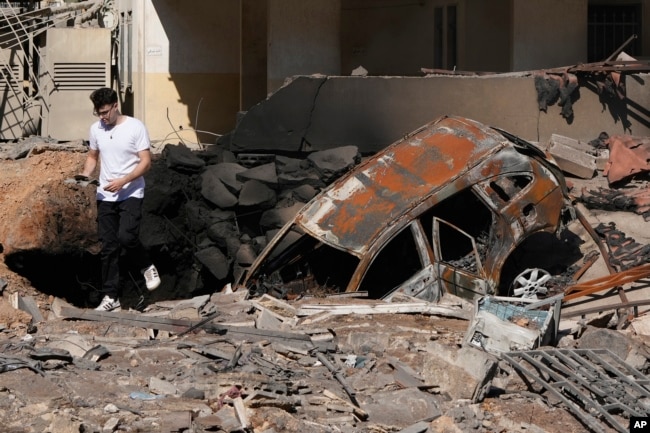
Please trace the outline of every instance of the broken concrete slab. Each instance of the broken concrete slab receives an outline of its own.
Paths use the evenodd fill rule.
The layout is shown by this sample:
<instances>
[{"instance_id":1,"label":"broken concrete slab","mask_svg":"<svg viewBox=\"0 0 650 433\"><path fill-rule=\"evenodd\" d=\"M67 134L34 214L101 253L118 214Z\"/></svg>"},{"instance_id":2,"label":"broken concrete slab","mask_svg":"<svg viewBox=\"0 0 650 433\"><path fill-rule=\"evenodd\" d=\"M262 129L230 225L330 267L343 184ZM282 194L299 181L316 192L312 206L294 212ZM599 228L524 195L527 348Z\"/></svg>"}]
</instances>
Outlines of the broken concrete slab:
<instances>
[{"instance_id":1,"label":"broken concrete slab","mask_svg":"<svg viewBox=\"0 0 650 433\"><path fill-rule=\"evenodd\" d=\"M206 200L223 209L227 209L235 206L238 202L238 197L229 190L219 177L219 169L215 166L207 169L201 176L201 194Z\"/></svg>"},{"instance_id":2,"label":"broken concrete slab","mask_svg":"<svg viewBox=\"0 0 650 433\"><path fill-rule=\"evenodd\" d=\"M219 248L215 247L209 247L196 252L195 256L203 266L205 266L217 279L224 279L229 275L231 262Z\"/></svg>"},{"instance_id":3,"label":"broken concrete slab","mask_svg":"<svg viewBox=\"0 0 650 433\"><path fill-rule=\"evenodd\" d=\"M558 139L562 136L553 135L549 144L549 152L556 161L559 167L566 173L585 179L591 179L596 173L597 168L595 156L589 155L586 151L580 150L566 144L566 140Z\"/></svg>"},{"instance_id":4,"label":"broken concrete slab","mask_svg":"<svg viewBox=\"0 0 650 433\"><path fill-rule=\"evenodd\" d=\"M308 160L312 163L323 182L330 183L335 179L339 177L361 161L361 155L357 146L344 146L326 150L314 152L308 155Z\"/></svg>"},{"instance_id":5,"label":"broken concrete slab","mask_svg":"<svg viewBox=\"0 0 650 433\"><path fill-rule=\"evenodd\" d=\"M243 183L252 180L258 181L267 185L270 187L277 187L278 181L275 162L271 162L266 164L255 166L245 171L237 172L236 179Z\"/></svg>"},{"instance_id":6,"label":"broken concrete slab","mask_svg":"<svg viewBox=\"0 0 650 433\"><path fill-rule=\"evenodd\" d=\"M452 350L447 346L433 341L428 343L426 350L430 355L426 359L422 369L422 375L426 383L437 384L440 388L440 392L446 392L454 399L465 399L477 402L483 399L496 372L498 362L497 357L473 348L465 347L458 350Z\"/></svg>"},{"instance_id":7,"label":"broken concrete slab","mask_svg":"<svg viewBox=\"0 0 650 433\"><path fill-rule=\"evenodd\" d=\"M432 394L421 391L416 388L409 388L392 391L385 391L374 393L368 398L361 402L362 406L368 413L368 417L375 423L393 428L404 428L418 421L426 419L430 421L440 416L441 412L439 408L439 398Z\"/></svg>"},{"instance_id":8,"label":"broken concrete slab","mask_svg":"<svg viewBox=\"0 0 650 433\"><path fill-rule=\"evenodd\" d=\"M272 208L277 202L277 196L276 192L264 183L256 180L249 180L244 183L239 195L239 205L246 207L258 207L262 209Z\"/></svg>"},{"instance_id":9,"label":"broken concrete slab","mask_svg":"<svg viewBox=\"0 0 650 433\"><path fill-rule=\"evenodd\" d=\"M195 152L183 145L173 145L167 144L163 150L162 154L166 161L167 165L170 169L183 172L196 173L200 172L205 167L206 163L204 160L197 156Z\"/></svg>"},{"instance_id":10,"label":"broken concrete slab","mask_svg":"<svg viewBox=\"0 0 650 433\"><path fill-rule=\"evenodd\" d=\"M275 152L280 151L289 151L294 152L304 150L306 144L304 139L311 122L312 105L321 86L328 79L323 76L319 77L314 76L310 77L296 77L282 87L273 94L273 100L269 102L264 101L250 108L239 122L231 138L231 148L234 152L243 151L258 151L271 150ZM266 131L260 135L260 125Z\"/></svg>"}]
</instances>

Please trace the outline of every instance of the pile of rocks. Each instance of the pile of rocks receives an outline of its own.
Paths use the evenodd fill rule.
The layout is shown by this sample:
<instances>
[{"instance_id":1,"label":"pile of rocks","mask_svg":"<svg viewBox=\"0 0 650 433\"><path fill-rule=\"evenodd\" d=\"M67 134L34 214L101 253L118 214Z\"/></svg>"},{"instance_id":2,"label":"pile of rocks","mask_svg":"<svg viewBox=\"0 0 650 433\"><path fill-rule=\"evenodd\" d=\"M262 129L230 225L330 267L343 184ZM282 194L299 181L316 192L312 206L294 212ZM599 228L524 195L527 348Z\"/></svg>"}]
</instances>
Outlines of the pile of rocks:
<instances>
[{"instance_id":1,"label":"pile of rocks","mask_svg":"<svg viewBox=\"0 0 650 433\"><path fill-rule=\"evenodd\" d=\"M155 160L154 167L147 175L147 187L141 237L145 245L152 250L162 264L158 266L162 273L171 273L167 279L167 290L183 296L200 293L214 292L237 277L243 267L249 266L267 243L283 225L292 219L299 209L322 189L361 162L361 154L355 146L347 146L296 156L273 154L234 154L221 145L214 145L198 152L180 144L166 146Z\"/></svg>"}]
</instances>

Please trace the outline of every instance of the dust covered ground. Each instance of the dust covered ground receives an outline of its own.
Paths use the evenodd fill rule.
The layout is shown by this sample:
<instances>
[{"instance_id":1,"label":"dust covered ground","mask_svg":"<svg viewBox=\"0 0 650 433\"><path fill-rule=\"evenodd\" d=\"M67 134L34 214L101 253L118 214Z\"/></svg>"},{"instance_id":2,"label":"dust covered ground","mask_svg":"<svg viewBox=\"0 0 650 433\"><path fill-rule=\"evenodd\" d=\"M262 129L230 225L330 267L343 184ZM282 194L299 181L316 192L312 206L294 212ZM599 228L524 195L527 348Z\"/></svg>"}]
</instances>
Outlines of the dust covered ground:
<instances>
[{"instance_id":1,"label":"dust covered ground","mask_svg":"<svg viewBox=\"0 0 650 433\"><path fill-rule=\"evenodd\" d=\"M404 413L417 407L415 400L394 401L393 407L379 405L379 411L395 410L394 423L378 414L362 421L347 404L337 401L324 402L325 389L348 401L340 383L308 352L296 353L265 341L233 340L199 330L181 336L108 321L64 320L50 313L56 294L40 292L33 282L55 278L56 269L43 263L44 275L30 268L31 280L20 274L21 266L39 266L32 262L6 264L6 255L33 241L65 250L67 245L82 245L91 258L98 250L92 216L95 207L93 189L74 188L64 182L82 169L85 152L44 150L27 158L0 161L0 289L0 350L5 368L0 368L0 432L174 432L231 431L280 432L395 432L421 419L432 432L582 432L588 430L576 417L547 395L528 392L520 381L502 371L498 381L510 390L490 393L479 403L454 398L434 387L425 388L440 412L433 420L419 415L404 421ZM400 386L390 381L395 359L417 371L426 366L434 343L455 350L460 347L469 321L455 318L424 314L340 315L307 325L298 321L284 332L308 330L332 333L345 353L364 353L373 363L364 368L341 368L346 378L358 391L357 397L370 406L371 395L397 391ZM99 344L110 353L91 362L71 362L51 356L37 368L8 368L7 357L23 355L36 347L52 347L56 341L89 349ZM296 401L264 405L247 402L248 425L232 425L234 406L228 396L237 383L242 398L269 388L282 397L301 396L300 406ZM588 213L593 222L616 222L618 227L641 243L648 243L647 225L639 215L598 211ZM231 357L238 349L246 354L234 368L227 369L222 358L191 355L189 347L219 347ZM33 297L45 321L33 325L30 315L11 306L12 297ZM164 317L170 317L165 301L178 301L178 295L164 289L147 297L147 304ZM258 320L258 312L249 304L229 315L222 311L217 321L243 323ZM76 296L61 287L61 292L78 307L92 307L91 289ZM588 181L572 180L576 188L606 186L602 176ZM52 213L48 204L75 201L68 214ZM89 265L81 255L78 263L65 264L82 270ZM210 298L218 310L229 310L218 299ZM168 384L176 391L164 393L160 388ZM634 332L622 330L626 338L637 338ZM572 345L573 336L567 335L564 345ZM160 171L165 163L155 158ZM55 232L58 238L41 238ZM60 251L67 261L75 258ZM636 339L645 348L644 338Z\"/></svg>"}]
</instances>

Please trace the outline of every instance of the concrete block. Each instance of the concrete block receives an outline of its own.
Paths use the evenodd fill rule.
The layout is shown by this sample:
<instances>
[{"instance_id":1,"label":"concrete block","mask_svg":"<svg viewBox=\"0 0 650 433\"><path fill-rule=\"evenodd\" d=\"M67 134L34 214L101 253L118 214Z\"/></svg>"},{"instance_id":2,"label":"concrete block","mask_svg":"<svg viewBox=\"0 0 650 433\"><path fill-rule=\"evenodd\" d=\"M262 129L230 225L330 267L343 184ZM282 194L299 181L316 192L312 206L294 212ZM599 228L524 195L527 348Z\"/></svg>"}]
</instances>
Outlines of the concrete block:
<instances>
[{"instance_id":1,"label":"concrete block","mask_svg":"<svg viewBox=\"0 0 650 433\"><path fill-rule=\"evenodd\" d=\"M305 135L312 121L313 104L322 85L328 78L324 76L318 77L297 77L275 92L272 99L268 99L250 108L241 119L232 135L230 149L234 152L246 151L251 152L267 150L278 151L298 151L303 150Z\"/></svg>"},{"instance_id":2,"label":"concrete block","mask_svg":"<svg viewBox=\"0 0 650 433\"><path fill-rule=\"evenodd\" d=\"M250 180L245 182L239 194L239 204L242 206L256 206L267 209L273 207L277 202L277 196L276 192L265 184L256 180Z\"/></svg>"},{"instance_id":3,"label":"concrete block","mask_svg":"<svg viewBox=\"0 0 650 433\"><path fill-rule=\"evenodd\" d=\"M308 156L308 160L312 163L315 168L324 182L329 183L350 169L361 161L361 155L357 146L344 146L312 153Z\"/></svg>"},{"instance_id":4,"label":"concrete block","mask_svg":"<svg viewBox=\"0 0 650 433\"><path fill-rule=\"evenodd\" d=\"M275 162L271 162L265 164L253 167L245 171L238 172L236 176L238 181L245 182L249 180L254 180L273 186L277 185L278 181L276 170L276 166Z\"/></svg>"},{"instance_id":5,"label":"concrete block","mask_svg":"<svg viewBox=\"0 0 650 433\"><path fill-rule=\"evenodd\" d=\"M222 253L220 249L216 247L209 247L195 253L195 257L217 278L221 280L225 279L228 275L230 270L230 263L226 256Z\"/></svg>"},{"instance_id":6,"label":"concrete block","mask_svg":"<svg viewBox=\"0 0 650 433\"><path fill-rule=\"evenodd\" d=\"M562 171L566 173L580 178L587 179L593 178L596 171L596 161L594 156L588 154L584 151L568 145L562 142L564 140L551 140L549 146L549 152L555 160Z\"/></svg>"},{"instance_id":7,"label":"concrete block","mask_svg":"<svg viewBox=\"0 0 650 433\"><path fill-rule=\"evenodd\" d=\"M481 401L496 371L498 361L494 356L482 351L469 347L465 347L458 349L446 346L437 342L430 342L426 348L428 355L422 369L422 374L425 383L440 386L440 391L448 393L452 399L467 399L475 401Z\"/></svg>"}]
</instances>

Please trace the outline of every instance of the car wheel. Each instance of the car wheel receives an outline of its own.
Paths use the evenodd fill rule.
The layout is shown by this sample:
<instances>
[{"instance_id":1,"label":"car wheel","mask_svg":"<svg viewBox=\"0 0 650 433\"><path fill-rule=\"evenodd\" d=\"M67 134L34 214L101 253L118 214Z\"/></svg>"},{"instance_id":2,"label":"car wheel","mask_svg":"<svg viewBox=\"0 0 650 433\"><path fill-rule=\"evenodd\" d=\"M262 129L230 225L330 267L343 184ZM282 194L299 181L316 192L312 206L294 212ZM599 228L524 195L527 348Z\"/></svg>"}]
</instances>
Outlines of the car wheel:
<instances>
[{"instance_id":1,"label":"car wheel","mask_svg":"<svg viewBox=\"0 0 650 433\"><path fill-rule=\"evenodd\" d=\"M549 272L543 269L537 268L530 268L525 270L516 276L512 284L510 292L516 297L520 297L528 299L538 299L538 295L546 295L548 291L546 284L551 278L551 276Z\"/></svg>"}]
</instances>

